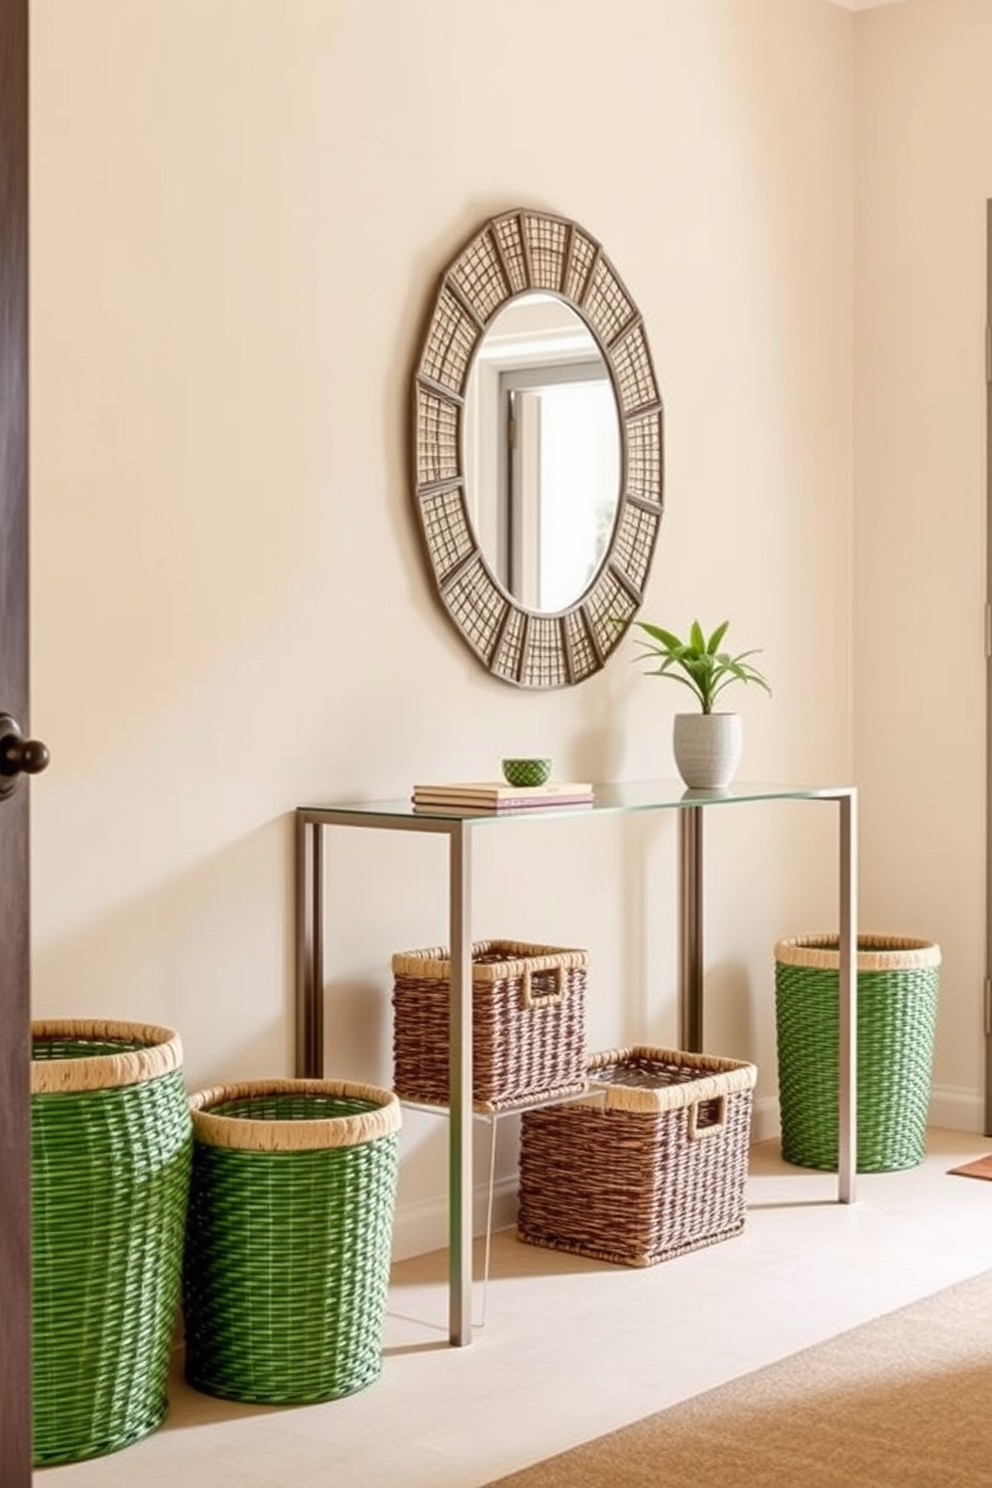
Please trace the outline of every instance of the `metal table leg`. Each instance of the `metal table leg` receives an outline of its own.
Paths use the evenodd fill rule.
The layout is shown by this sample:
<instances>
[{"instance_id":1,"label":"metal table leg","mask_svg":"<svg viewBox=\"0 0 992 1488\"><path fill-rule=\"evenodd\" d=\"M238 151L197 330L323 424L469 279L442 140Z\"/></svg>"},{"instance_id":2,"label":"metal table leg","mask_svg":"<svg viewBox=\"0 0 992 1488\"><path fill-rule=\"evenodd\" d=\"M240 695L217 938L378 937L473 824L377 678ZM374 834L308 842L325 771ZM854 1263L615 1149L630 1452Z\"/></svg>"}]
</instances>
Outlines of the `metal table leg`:
<instances>
[{"instance_id":1,"label":"metal table leg","mask_svg":"<svg viewBox=\"0 0 992 1488\"><path fill-rule=\"evenodd\" d=\"M857 795L853 792L838 798L840 813L840 842L839 899L840 918L839 955L839 1107L838 1164L839 1202L854 1203L857 1166Z\"/></svg>"},{"instance_id":2,"label":"metal table leg","mask_svg":"<svg viewBox=\"0 0 992 1488\"><path fill-rule=\"evenodd\" d=\"M450 884L449 909L451 959L449 1091L449 1334L452 1345L465 1345L471 1341L473 1206L472 1138L472 1001L470 824L459 820L441 827L448 839ZM295 987L295 1073L300 1078L322 1078L324 1066L323 828L343 823L329 814L327 820L308 821L302 812L296 817L294 851L296 886L294 925L296 966ZM370 815L361 825L390 827L398 824Z\"/></svg>"},{"instance_id":3,"label":"metal table leg","mask_svg":"<svg viewBox=\"0 0 992 1488\"><path fill-rule=\"evenodd\" d=\"M836 797L839 808L839 1000L838 1200L843 1203L855 1202L857 1162L857 796L854 790ZM679 872L678 1039L680 1049L689 1052L703 1051L703 810L694 806L679 811Z\"/></svg>"},{"instance_id":4,"label":"metal table leg","mask_svg":"<svg viewBox=\"0 0 992 1488\"><path fill-rule=\"evenodd\" d=\"M319 822L308 823L302 815L298 815L295 824L295 971L296 981L295 1072L298 1078L320 1078L323 1073L323 882L322 827Z\"/></svg>"},{"instance_id":5,"label":"metal table leg","mask_svg":"<svg viewBox=\"0 0 992 1488\"><path fill-rule=\"evenodd\" d=\"M472 1045L472 956L470 920L471 878L470 826L460 821L449 834L449 904L451 963L449 1049L449 1336L451 1344L463 1347L471 1342L473 1204L472 1133L473 1050Z\"/></svg>"},{"instance_id":6,"label":"metal table leg","mask_svg":"<svg viewBox=\"0 0 992 1488\"><path fill-rule=\"evenodd\" d=\"M688 807L678 811L679 860L678 1047L685 1052L701 1052L703 1048L703 913L702 888L703 811L700 807Z\"/></svg>"}]
</instances>

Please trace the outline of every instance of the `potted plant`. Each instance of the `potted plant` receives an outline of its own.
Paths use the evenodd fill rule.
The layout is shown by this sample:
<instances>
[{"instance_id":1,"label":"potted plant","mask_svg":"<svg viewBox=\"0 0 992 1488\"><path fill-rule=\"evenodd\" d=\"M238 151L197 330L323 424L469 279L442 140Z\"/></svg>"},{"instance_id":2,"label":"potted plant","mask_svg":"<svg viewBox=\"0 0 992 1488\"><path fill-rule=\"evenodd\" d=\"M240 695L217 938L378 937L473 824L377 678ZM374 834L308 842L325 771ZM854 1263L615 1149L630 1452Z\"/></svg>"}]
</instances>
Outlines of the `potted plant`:
<instances>
[{"instance_id":1,"label":"potted plant","mask_svg":"<svg viewBox=\"0 0 992 1488\"><path fill-rule=\"evenodd\" d=\"M650 622L635 621L647 639L636 638L644 648L639 659L658 658L658 665L651 668L647 675L666 677L690 689L699 704L699 712L677 714L674 721L673 743L677 769L689 788L712 789L726 787L734 777L740 759L742 739L740 715L714 709L717 698L733 683L756 684L771 694L769 682L750 660L757 652L754 648L734 655L720 648L730 624L724 620L707 639L697 619L691 625L688 641Z\"/></svg>"}]
</instances>

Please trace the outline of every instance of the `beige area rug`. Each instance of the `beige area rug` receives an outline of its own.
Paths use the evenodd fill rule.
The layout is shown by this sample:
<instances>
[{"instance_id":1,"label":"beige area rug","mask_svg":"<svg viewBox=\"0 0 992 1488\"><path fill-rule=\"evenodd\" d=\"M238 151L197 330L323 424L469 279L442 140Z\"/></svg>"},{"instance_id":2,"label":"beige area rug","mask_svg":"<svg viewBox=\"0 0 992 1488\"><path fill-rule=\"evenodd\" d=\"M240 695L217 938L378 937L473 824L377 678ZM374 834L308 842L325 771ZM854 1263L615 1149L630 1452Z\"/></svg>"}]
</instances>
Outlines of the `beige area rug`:
<instances>
[{"instance_id":1,"label":"beige area rug","mask_svg":"<svg viewBox=\"0 0 992 1488\"><path fill-rule=\"evenodd\" d=\"M948 1170L951 1175L956 1175L972 1177L980 1179L992 1180L992 1154L988 1154L980 1158Z\"/></svg>"},{"instance_id":2,"label":"beige area rug","mask_svg":"<svg viewBox=\"0 0 992 1488\"><path fill-rule=\"evenodd\" d=\"M974 1488L992 1486L992 1272L988 1272L605 1436L498 1480L487 1488L651 1488L669 1484L713 1484L724 1488ZM678 1368L677 1339L671 1362Z\"/></svg>"}]
</instances>

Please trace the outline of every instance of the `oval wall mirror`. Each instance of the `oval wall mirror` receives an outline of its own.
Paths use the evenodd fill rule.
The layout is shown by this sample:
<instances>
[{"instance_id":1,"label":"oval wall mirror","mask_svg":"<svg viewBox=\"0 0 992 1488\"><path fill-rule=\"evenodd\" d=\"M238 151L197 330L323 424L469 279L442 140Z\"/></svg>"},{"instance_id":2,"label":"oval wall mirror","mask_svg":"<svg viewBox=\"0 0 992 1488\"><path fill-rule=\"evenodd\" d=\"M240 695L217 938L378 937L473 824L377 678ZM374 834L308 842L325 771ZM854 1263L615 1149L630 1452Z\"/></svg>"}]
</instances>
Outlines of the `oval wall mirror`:
<instances>
[{"instance_id":1,"label":"oval wall mirror","mask_svg":"<svg viewBox=\"0 0 992 1488\"><path fill-rule=\"evenodd\" d=\"M619 642L642 602L663 511L663 411L641 315L599 244L572 220L524 209L491 218L473 235L442 276L414 379L414 484L419 523L437 592L466 644L491 674L515 686L544 689L573 685L596 673Z\"/></svg>"}]
</instances>

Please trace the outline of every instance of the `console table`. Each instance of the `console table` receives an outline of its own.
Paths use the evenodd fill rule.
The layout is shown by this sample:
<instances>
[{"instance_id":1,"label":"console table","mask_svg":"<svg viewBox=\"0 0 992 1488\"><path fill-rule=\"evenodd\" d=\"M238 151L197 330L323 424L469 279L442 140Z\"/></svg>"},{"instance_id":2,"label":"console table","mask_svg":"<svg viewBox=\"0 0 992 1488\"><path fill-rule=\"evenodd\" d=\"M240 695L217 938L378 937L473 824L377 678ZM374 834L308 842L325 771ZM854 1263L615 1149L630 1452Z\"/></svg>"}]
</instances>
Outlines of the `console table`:
<instances>
[{"instance_id":1,"label":"console table","mask_svg":"<svg viewBox=\"0 0 992 1488\"><path fill-rule=\"evenodd\" d=\"M477 832L509 831L522 820L547 824L568 817L670 810L678 814L678 1046L686 1052L702 1052L703 978L703 820L707 811L769 801L829 801L838 807L839 983L839 1110L838 1201L853 1203L856 1171L856 1101L857 795L854 786L736 785L720 791L687 791L678 780L596 785L593 806L529 808L524 814L437 816L407 801L344 802L299 806L295 814L296 1075L318 1079L323 1074L324 920L323 833L329 827L376 829L445 836L448 843L451 980L450 999L449 1214L449 1339L458 1347L471 1342L472 1246L472 990L471 871Z\"/></svg>"}]
</instances>

